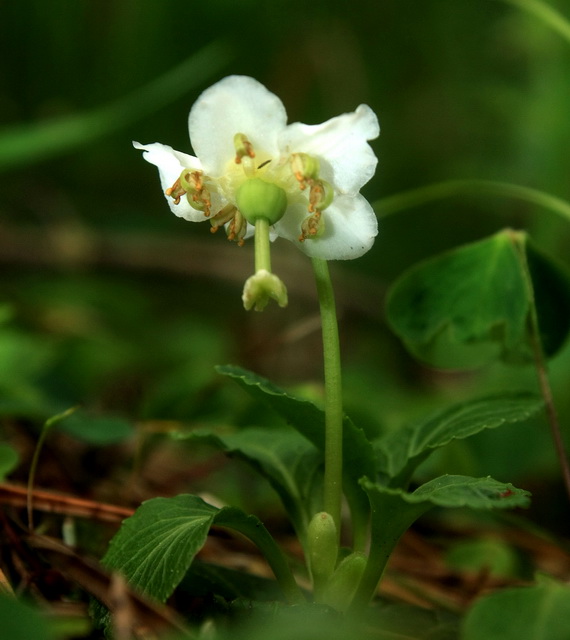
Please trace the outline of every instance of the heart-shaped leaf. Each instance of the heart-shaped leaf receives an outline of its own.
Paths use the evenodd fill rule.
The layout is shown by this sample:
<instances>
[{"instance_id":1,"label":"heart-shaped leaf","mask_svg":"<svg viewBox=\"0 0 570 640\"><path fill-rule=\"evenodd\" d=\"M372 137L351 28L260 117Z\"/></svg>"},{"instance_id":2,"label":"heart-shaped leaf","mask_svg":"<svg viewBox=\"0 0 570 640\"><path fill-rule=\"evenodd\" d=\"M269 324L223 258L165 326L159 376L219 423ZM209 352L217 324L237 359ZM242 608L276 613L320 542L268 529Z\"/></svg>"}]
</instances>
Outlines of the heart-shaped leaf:
<instances>
[{"instance_id":1,"label":"heart-shaped leaf","mask_svg":"<svg viewBox=\"0 0 570 640\"><path fill-rule=\"evenodd\" d=\"M267 530L258 518L231 507L219 509L192 495L181 495L171 498L156 498L143 503L133 516L124 521L119 531L113 538L102 563L110 569L120 571L134 587L138 588L147 595L163 602L170 596L189 568L195 556L205 543L210 527L214 524L238 531L253 541L265 556L274 572L287 599L293 602L303 600L282 553Z\"/></svg>"},{"instance_id":2,"label":"heart-shaped leaf","mask_svg":"<svg viewBox=\"0 0 570 640\"><path fill-rule=\"evenodd\" d=\"M532 358L530 313L536 308L542 346L546 355L551 356L561 347L570 329L570 278L563 269L534 246L525 233L505 230L490 238L450 251L425 261L406 271L393 286L387 301L387 317L390 324L411 352L421 360L438 367L472 367L498 357L506 360L527 361Z\"/></svg>"}]
</instances>

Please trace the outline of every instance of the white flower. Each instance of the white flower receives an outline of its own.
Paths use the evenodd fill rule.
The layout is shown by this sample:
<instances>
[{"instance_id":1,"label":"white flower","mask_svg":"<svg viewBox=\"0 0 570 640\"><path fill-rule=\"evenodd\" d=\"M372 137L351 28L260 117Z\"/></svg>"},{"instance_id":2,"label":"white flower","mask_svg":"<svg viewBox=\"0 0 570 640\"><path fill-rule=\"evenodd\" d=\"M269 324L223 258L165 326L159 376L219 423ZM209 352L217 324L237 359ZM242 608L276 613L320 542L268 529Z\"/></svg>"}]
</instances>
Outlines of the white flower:
<instances>
[{"instance_id":1,"label":"white flower","mask_svg":"<svg viewBox=\"0 0 570 640\"><path fill-rule=\"evenodd\" d=\"M309 256L328 260L357 258L370 249L377 233L377 219L370 205L358 191L374 175L377 159L367 142L379 136L379 125L375 114L367 105L361 105L353 112L335 117L320 125L288 124L286 112L281 101L254 78L230 75L203 92L191 109L189 117L190 140L197 157L185 154L158 143L144 145L133 143L136 148L143 150L145 159L158 167L162 186L173 214L190 221L210 220L214 230L225 224L229 239L241 242L253 232L257 218L263 215L269 223L272 238L279 236L292 241ZM269 200L278 204L266 205L267 190L256 188L265 183L273 185Z\"/></svg>"}]
</instances>

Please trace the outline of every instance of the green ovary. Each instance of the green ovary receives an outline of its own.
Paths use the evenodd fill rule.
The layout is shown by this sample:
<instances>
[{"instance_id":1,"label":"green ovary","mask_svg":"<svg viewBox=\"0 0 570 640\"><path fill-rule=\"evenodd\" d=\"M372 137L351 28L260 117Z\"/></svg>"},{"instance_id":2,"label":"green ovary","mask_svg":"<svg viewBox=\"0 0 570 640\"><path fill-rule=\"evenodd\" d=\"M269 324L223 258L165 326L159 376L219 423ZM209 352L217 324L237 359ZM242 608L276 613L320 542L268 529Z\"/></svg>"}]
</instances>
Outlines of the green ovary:
<instances>
[{"instance_id":1,"label":"green ovary","mask_svg":"<svg viewBox=\"0 0 570 640\"><path fill-rule=\"evenodd\" d=\"M236 192L236 203L239 210L249 223L255 224L256 220L262 218L268 221L271 226L282 218L287 208L287 199L286 192L281 187L256 177L246 179L239 187Z\"/></svg>"}]
</instances>

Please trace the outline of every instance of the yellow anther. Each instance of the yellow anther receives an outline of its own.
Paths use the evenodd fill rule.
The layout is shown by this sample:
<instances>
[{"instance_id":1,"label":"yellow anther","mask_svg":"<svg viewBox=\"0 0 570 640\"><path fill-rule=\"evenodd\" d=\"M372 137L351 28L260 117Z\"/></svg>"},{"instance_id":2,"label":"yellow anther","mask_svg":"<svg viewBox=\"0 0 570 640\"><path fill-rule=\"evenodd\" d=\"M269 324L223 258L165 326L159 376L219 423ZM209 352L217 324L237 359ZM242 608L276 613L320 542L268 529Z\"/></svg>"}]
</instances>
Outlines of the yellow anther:
<instances>
[{"instance_id":1,"label":"yellow anther","mask_svg":"<svg viewBox=\"0 0 570 640\"><path fill-rule=\"evenodd\" d=\"M309 197L309 206L308 208L309 212L319 212L327 208L332 202L334 195L334 191L331 185L327 182L323 180L316 180L311 185Z\"/></svg>"},{"instance_id":2,"label":"yellow anther","mask_svg":"<svg viewBox=\"0 0 570 640\"><path fill-rule=\"evenodd\" d=\"M237 209L234 204L228 204L222 209L212 217L210 221L212 226L211 232L214 233L222 226L231 220L236 215Z\"/></svg>"},{"instance_id":3,"label":"yellow anther","mask_svg":"<svg viewBox=\"0 0 570 640\"><path fill-rule=\"evenodd\" d=\"M325 227L323 218L320 211L317 211L303 220L301 227L301 234L298 239L301 243L308 239L312 239L320 237L324 233Z\"/></svg>"},{"instance_id":4,"label":"yellow anther","mask_svg":"<svg viewBox=\"0 0 570 640\"><path fill-rule=\"evenodd\" d=\"M182 187L181 182L179 177L172 186L166 189L165 193L167 197L172 197L175 205L178 205L182 196L186 194L186 190Z\"/></svg>"},{"instance_id":5,"label":"yellow anther","mask_svg":"<svg viewBox=\"0 0 570 640\"><path fill-rule=\"evenodd\" d=\"M203 212L206 217L210 217L210 211L211 203L210 194L203 181L203 172L196 170L186 170L181 173L179 180L181 187L187 195L187 200L192 207Z\"/></svg>"},{"instance_id":6,"label":"yellow anther","mask_svg":"<svg viewBox=\"0 0 570 640\"><path fill-rule=\"evenodd\" d=\"M239 210L236 210L233 218L226 229L228 240L237 242L238 246L243 246L245 242L245 236L247 229L247 222Z\"/></svg>"},{"instance_id":7,"label":"yellow anther","mask_svg":"<svg viewBox=\"0 0 570 640\"><path fill-rule=\"evenodd\" d=\"M290 160L293 173L299 184L301 190L303 190L312 183L319 178L320 164L318 159L303 153L296 153L291 155Z\"/></svg>"},{"instance_id":8,"label":"yellow anther","mask_svg":"<svg viewBox=\"0 0 570 640\"><path fill-rule=\"evenodd\" d=\"M246 134L238 133L234 135L234 146L236 151L235 164L241 164L243 157L255 158L255 153L253 147L251 143L245 135Z\"/></svg>"}]
</instances>

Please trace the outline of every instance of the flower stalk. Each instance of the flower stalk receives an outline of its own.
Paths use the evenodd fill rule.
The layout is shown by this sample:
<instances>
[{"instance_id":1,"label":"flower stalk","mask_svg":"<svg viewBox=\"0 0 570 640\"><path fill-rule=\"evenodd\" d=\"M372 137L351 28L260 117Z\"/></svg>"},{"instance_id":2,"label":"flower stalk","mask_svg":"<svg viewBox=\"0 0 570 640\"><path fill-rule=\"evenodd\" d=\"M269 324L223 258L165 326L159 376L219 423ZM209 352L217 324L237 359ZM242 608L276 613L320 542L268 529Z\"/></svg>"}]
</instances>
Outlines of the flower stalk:
<instances>
[{"instance_id":1,"label":"flower stalk","mask_svg":"<svg viewBox=\"0 0 570 640\"><path fill-rule=\"evenodd\" d=\"M260 216L255 222L255 238L254 242L255 250L255 271L265 270L271 274L270 242L269 231L269 223L267 219Z\"/></svg>"},{"instance_id":2,"label":"flower stalk","mask_svg":"<svg viewBox=\"0 0 570 640\"><path fill-rule=\"evenodd\" d=\"M340 349L334 292L327 261L313 257L312 263L315 276L321 314L324 368L325 396L325 461L324 484L324 511L331 515L336 526L337 534L340 538L341 525L342 479L343 452L342 448L343 432L343 415Z\"/></svg>"}]
</instances>

